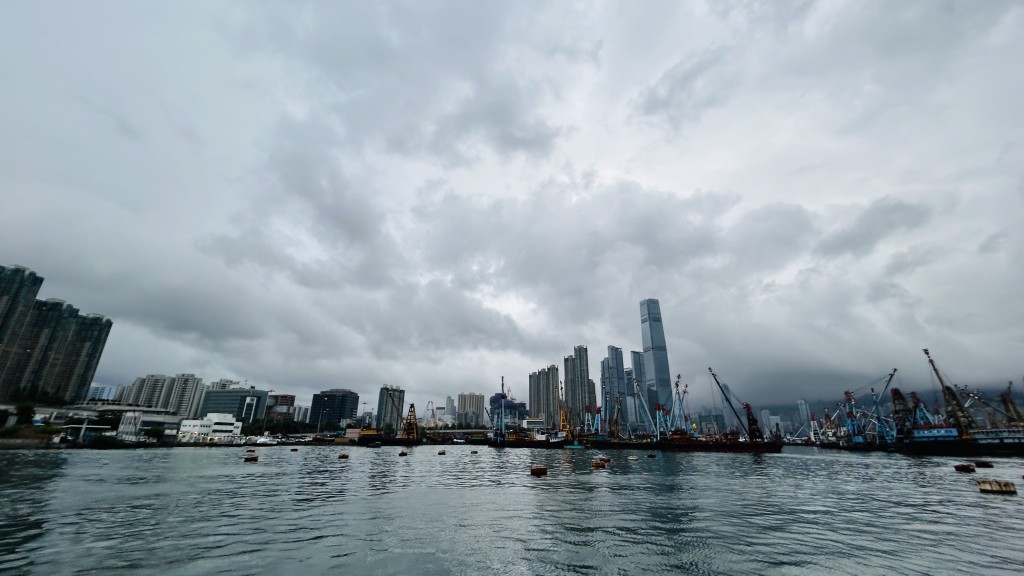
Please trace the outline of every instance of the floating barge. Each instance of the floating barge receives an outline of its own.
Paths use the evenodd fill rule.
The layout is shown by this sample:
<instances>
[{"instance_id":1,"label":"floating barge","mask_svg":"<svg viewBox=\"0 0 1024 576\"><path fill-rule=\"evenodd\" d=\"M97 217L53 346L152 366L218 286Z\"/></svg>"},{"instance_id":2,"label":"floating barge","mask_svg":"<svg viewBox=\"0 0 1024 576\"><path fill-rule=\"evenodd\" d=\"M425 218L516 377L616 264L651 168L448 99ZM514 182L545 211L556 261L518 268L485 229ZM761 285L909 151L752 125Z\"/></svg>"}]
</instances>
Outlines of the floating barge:
<instances>
[{"instance_id":1,"label":"floating barge","mask_svg":"<svg viewBox=\"0 0 1024 576\"><path fill-rule=\"evenodd\" d=\"M982 479L975 481L981 493L991 493L1011 495L1016 495L1017 493L1015 486L1012 482L989 479Z\"/></svg>"}]
</instances>

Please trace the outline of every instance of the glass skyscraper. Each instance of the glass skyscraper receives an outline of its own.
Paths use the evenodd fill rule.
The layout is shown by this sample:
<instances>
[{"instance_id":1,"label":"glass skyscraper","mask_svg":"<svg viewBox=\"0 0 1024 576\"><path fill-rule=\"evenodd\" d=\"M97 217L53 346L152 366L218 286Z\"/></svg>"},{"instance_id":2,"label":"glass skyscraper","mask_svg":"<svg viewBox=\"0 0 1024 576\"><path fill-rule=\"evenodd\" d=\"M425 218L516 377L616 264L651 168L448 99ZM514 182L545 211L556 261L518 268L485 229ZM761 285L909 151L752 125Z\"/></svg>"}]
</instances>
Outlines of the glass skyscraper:
<instances>
[{"instance_id":1,"label":"glass skyscraper","mask_svg":"<svg viewBox=\"0 0 1024 576\"><path fill-rule=\"evenodd\" d=\"M646 299L640 302L641 322L641 329L643 345L643 376L648 396L647 400L649 409L653 415L656 405L671 409L672 390L666 343L659 301L655 299Z\"/></svg>"}]
</instances>

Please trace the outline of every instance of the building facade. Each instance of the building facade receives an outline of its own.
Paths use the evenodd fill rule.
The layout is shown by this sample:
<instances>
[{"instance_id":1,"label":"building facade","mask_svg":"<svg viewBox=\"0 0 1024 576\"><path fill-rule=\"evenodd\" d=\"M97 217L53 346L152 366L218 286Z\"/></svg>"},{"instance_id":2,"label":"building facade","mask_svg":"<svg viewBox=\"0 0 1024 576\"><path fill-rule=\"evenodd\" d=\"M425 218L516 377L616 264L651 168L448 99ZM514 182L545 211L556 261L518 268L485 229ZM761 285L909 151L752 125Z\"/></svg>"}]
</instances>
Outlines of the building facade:
<instances>
[{"instance_id":1,"label":"building facade","mask_svg":"<svg viewBox=\"0 0 1024 576\"><path fill-rule=\"evenodd\" d=\"M86 399L88 401L95 401L99 402L108 401L113 401L117 394L119 386L109 385L101 385L93 384L89 389Z\"/></svg>"},{"instance_id":2,"label":"building facade","mask_svg":"<svg viewBox=\"0 0 1024 576\"><path fill-rule=\"evenodd\" d=\"M584 416L588 406L596 406L596 392L592 391L593 385L589 375L589 364L587 348L585 345L577 345L572 355L564 357L563 361L565 373L565 380L563 394L567 416L570 421L569 426L575 429L582 426L585 420Z\"/></svg>"},{"instance_id":3,"label":"building facade","mask_svg":"<svg viewBox=\"0 0 1024 576\"><path fill-rule=\"evenodd\" d=\"M487 423L484 410L485 404L485 395L477 393L459 393L457 400L457 421L459 425L466 426L479 426Z\"/></svg>"},{"instance_id":4,"label":"building facade","mask_svg":"<svg viewBox=\"0 0 1024 576\"><path fill-rule=\"evenodd\" d=\"M204 417L211 413L232 414L236 420L240 420L244 423L250 423L262 419L266 416L266 409L269 392L251 387L220 390L207 390L203 397L199 413L200 418Z\"/></svg>"},{"instance_id":5,"label":"building facade","mask_svg":"<svg viewBox=\"0 0 1024 576\"><path fill-rule=\"evenodd\" d=\"M559 422L560 397L559 390L559 374L557 365L551 365L530 374L529 379L529 396L528 403L531 416L536 419L542 419L548 429L558 428Z\"/></svg>"},{"instance_id":6,"label":"building facade","mask_svg":"<svg viewBox=\"0 0 1024 576\"><path fill-rule=\"evenodd\" d=\"M378 430L389 430L396 433L401 431L403 419L404 400L405 390L394 386L385 385L380 388L378 398L377 413L375 425ZM312 417L316 417L316 413L315 409L311 409L311 413Z\"/></svg>"},{"instance_id":7,"label":"building facade","mask_svg":"<svg viewBox=\"0 0 1024 576\"><path fill-rule=\"evenodd\" d=\"M659 301L655 299L647 299L640 302L641 322L641 332L643 344L643 373L649 410L653 415L658 405L671 410L672 392L671 374L669 367L666 342Z\"/></svg>"},{"instance_id":8,"label":"building facade","mask_svg":"<svg viewBox=\"0 0 1024 576\"><path fill-rule=\"evenodd\" d=\"M19 266L0 266L0 400L19 399L59 402L80 402L85 400L113 322L99 314L80 314L77 308L59 299L35 300L44 279L27 269Z\"/></svg>"},{"instance_id":9,"label":"building facade","mask_svg":"<svg viewBox=\"0 0 1024 576\"><path fill-rule=\"evenodd\" d=\"M329 389L313 395L310 412L317 422L327 427L337 427L341 425L347 425L357 419L359 403L359 397L357 393L347 389Z\"/></svg>"},{"instance_id":10,"label":"building facade","mask_svg":"<svg viewBox=\"0 0 1024 576\"><path fill-rule=\"evenodd\" d=\"M214 442L240 438L243 423L237 420L230 414L210 413L201 419L185 419L180 422L177 434L179 442L196 443Z\"/></svg>"}]
</instances>

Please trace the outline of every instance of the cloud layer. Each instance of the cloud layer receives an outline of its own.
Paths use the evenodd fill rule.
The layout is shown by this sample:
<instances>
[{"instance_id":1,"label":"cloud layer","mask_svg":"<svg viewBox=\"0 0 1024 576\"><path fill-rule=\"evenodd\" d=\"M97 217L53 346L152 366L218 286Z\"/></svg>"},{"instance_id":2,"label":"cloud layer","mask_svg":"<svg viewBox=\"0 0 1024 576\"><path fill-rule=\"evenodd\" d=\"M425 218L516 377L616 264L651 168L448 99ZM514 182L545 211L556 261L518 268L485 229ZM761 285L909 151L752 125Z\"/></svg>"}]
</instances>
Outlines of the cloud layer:
<instances>
[{"instance_id":1,"label":"cloud layer","mask_svg":"<svg viewBox=\"0 0 1024 576\"><path fill-rule=\"evenodd\" d=\"M493 392L503 376L524 400L528 373L588 344L595 378L607 345L640 349L639 300L660 298L672 369L690 383L694 402L709 404L708 365L740 396L755 402L837 397L899 367L904 388L931 386L921 347L929 347L953 380L968 385L999 383L1019 377L1024 326L1021 300L1024 204L1024 77L1016 71L1024 48L1024 7L1014 2L792 2L759 3L571 4L482 2L337 4L327 2L174 6L157 3L19 3L0 24L0 71L6 82L0 97L0 261L30 267L46 278L42 296L62 298L115 321L96 380L118 385L146 373L196 372L208 379L235 378L307 399L321 388L348 386L372 400L380 384L399 384L418 405L463 391Z\"/></svg>"}]
</instances>

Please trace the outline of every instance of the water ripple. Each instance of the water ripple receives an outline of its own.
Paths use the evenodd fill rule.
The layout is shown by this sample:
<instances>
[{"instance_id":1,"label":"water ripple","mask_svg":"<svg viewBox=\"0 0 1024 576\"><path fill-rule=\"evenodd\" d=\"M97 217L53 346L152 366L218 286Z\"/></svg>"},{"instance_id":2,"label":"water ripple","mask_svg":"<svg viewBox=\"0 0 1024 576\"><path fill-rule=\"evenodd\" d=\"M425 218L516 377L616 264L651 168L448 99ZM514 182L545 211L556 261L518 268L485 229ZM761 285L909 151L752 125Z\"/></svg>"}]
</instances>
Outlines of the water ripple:
<instances>
[{"instance_id":1,"label":"water ripple","mask_svg":"<svg viewBox=\"0 0 1024 576\"><path fill-rule=\"evenodd\" d=\"M399 448L261 447L257 464L244 463L241 448L119 451L29 451L0 453L0 574L203 574L230 573L489 574L758 574L819 575L825 573L890 574L1019 574L1024 558L1018 539L1024 525L1024 500L979 494L972 478L954 473L951 459L839 453L800 448L777 455L668 454L628 461L629 452L514 450L454 446L441 457L433 447L416 447L400 458ZM990 476L1006 479L1021 478L1023 460L1001 459ZM527 474L531 465L547 465L550 475L538 479ZM607 469L595 471L589 463L602 454L612 459Z\"/></svg>"}]
</instances>

